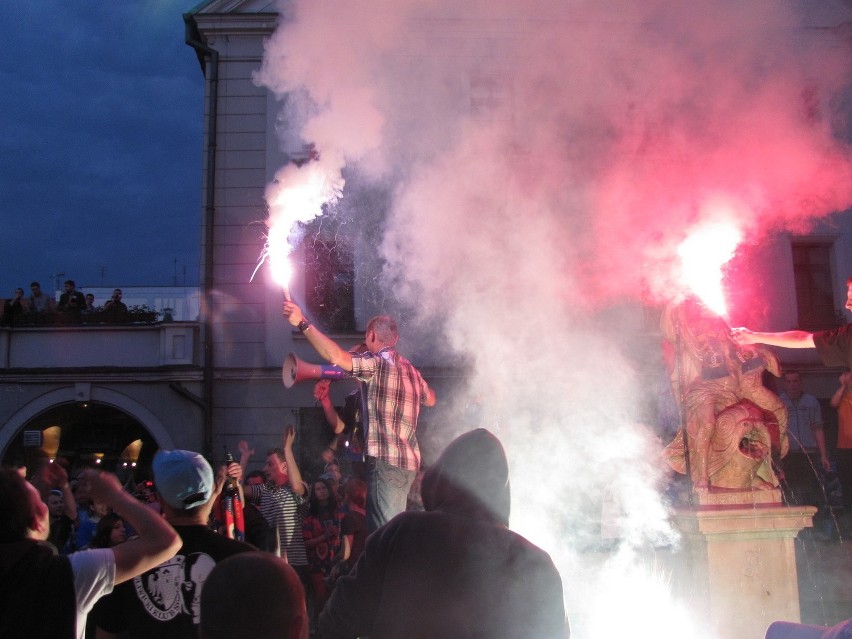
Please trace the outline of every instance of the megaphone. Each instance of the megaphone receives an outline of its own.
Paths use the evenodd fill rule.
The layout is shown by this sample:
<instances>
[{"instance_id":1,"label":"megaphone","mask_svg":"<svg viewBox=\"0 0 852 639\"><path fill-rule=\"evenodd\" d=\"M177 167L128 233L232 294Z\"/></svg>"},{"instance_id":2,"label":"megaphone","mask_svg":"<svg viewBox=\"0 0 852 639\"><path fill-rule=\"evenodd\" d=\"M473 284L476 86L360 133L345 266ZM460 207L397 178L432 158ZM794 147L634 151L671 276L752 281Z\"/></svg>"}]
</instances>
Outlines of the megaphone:
<instances>
[{"instance_id":1,"label":"megaphone","mask_svg":"<svg viewBox=\"0 0 852 639\"><path fill-rule=\"evenodd\" d=\"M282 368L282 378L285 388L291 388L295 383L303 381L316 381L322 379L328 379L335 380L350 377L350 373L335 365L327 365L311 364L304 361L291 352L285 358Z\"/></svg>"}]
</instances>

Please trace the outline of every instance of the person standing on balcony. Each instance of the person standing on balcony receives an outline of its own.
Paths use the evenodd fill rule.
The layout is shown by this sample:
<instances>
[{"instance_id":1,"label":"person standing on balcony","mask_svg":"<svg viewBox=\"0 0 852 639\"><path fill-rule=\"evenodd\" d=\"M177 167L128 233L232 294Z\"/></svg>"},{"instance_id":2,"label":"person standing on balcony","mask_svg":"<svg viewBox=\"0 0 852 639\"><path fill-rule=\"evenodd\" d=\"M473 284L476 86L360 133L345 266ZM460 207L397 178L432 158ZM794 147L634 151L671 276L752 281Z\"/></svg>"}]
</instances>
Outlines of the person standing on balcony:
<instances>
[{"instance_id":1,"label":"person standing on balcony","mask_svg":"<svg viewBox=\"0 0 852 639\"><path fill-rule=\"evenodd\" d=\"M24 290L21 288L15 288L14 297L8 300L4 303L3 322L4 325L13 326L19 322L29 307L27 301L23 298Z\"/></svg>"},{"instance_id":2,"label":"person standing on balcony","mask_svg":"<svg viewBox=\"0 0 852 639\"><path fill-rule=\"evenodd\" d=\"M123 315L128 313L128 307L122 301L122 289L116 288L113 293L111 299L104 304L104 310L115 315Z\"/></svg>"},{"instance_id":3,"label":"person standing on balcony","mask_svg":"<svg viewBox=\"0 0 852 639\"><path fill-rule=\"evenodd\" d=\"M76 286L74 281L69 279L64 282L65 292L61 294L58 306L58 311L69 313L80 314L86 306L84 295L80 292L76 290Z\"/></svg>"},{"instance_id":4,"label":"person standing on balcony","mask_svg":"<svg viewBox=\"0 0 852 639\"><path fill-rule=\"evenodd\" d=\"M53 311L55 306L55 299L44 294L38 281L33 281L30 286L31 290L31 295L29 299L30 303L30 310L35 313L47 313Z\"/></svg>"},{"instance_id":5,"label":"person standing on balcony","mask_svg":"<svg viewBox=\"0 0 852 639\"><path fill-rule=\"evenodd\" d=\"M283 316L304 334L308 341L325 360L351 373L365 384L367 415L366 456L368 493L367 504L368 529L372 532L406 509L407 496L420 465L420 454L416 431L421 406L435 406L436 395L415 367L395 349L399 337L396 321L388 316L377 316L368 321L365 337L367 352L356 354L348 352L308 322L299 307L294 302L284 302Z\"/></svg>"}]
</instances>

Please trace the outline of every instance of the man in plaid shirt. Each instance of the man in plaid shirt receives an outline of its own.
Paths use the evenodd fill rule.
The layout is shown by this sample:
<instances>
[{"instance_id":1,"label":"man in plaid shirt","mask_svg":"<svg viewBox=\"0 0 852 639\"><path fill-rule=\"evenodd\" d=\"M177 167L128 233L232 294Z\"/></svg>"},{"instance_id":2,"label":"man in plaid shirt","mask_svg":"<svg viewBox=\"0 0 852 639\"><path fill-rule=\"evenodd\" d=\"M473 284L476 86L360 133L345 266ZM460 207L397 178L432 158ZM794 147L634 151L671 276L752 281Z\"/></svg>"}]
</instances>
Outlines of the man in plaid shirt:
<instances>
[{"instance_id":1,"label":"man in plaid shirt","mask_svg":"<svg viewBox=\"0 0 852 639\"><path fill-rule=\"evenodd\" d=\"M366 440L368 497L367 502L367 519L370 532L381 526L406 508L407 495L419 468L420 454L416 436L416 430L421 405L432 406L436 403L435 394L412 364L394 349L399 337L396 323L390 316L376 316L367 323L365 340L369 352L353 354L343 349L306 320L300 308L292 302L284 302L283 313L291 325L298 328L310 343L325 360L351 373L366 384L367 435Z\"/></svg>"}]
</instances>

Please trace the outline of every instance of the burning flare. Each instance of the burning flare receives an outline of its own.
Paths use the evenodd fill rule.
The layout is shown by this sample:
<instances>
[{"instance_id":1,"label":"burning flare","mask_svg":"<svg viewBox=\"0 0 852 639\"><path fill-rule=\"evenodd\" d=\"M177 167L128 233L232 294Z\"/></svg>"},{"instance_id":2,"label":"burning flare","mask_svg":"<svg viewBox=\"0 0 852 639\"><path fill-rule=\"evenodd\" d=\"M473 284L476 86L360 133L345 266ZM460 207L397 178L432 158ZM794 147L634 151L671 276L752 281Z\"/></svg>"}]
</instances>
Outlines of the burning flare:
<instances>
[{"instance_id":1,"label":"burning flare","mask_svg":"<svg viewBox=\"0 0 852 639\"><path fill-rule=\"evenodd\" d=\"M678 247L677 252L681 259L681 282L712 311L722 317L727 316L727 307L722 284L723 275L722 268L732 257L742 238L741 230L732 223L710 223L696 228Z\"/></svg>"},{"instance_id":2,"label":"burning flare","mask_svg":"<svg viewBox=\"0 0 852 639\"><path fill-rule=\"evenodd\" d=\"M274 281L283 287L285 299L290 300L289 286L293 270L289 257L294 247L290 239L297 223L307 223L323 214L323 205L335 202L340 197L344 183L342 178L333 179L334 172L317 159L302 165L289 164L279 171L274 182L267 187L266 198L269 209L266 242L251 278L252 280L262 264L267 261Z\"/></svg>"}]
</instances>

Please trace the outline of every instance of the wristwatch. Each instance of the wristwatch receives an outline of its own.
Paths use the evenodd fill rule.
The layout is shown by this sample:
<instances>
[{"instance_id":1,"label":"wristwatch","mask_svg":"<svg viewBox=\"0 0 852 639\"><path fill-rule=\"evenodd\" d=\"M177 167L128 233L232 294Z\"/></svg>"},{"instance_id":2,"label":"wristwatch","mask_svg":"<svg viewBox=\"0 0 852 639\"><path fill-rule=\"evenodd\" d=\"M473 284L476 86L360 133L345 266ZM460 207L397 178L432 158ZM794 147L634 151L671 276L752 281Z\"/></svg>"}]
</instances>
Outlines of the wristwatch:
<instances>
[{"instance_id":1,"label":"wristwatch","mask_svg":"<svg viewBox=\"0 0 852 639\"><path fill-rule=\"evenodd\" d=\"M304 333L307 329L311 327L311 324L306 320L304 319L298 323L297 327L300 332Z\"/></svg>"}]
</instances>

